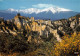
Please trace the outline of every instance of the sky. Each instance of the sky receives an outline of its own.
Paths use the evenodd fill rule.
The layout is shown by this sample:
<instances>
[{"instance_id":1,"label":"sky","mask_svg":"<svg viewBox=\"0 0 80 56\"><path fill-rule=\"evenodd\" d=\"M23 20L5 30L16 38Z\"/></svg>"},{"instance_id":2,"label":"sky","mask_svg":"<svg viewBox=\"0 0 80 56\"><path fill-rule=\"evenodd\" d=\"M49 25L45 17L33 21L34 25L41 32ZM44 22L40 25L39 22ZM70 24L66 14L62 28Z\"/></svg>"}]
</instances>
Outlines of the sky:
<instances>
[{"instance_id":1,"label":"sky","mask_svg":"<svg viewBox=\"0 0 80 56\"><path fill-rule=\"evenodd\" d=\"M80 0L0 0L0 10L5 10L10 8L17 9L22 9L35 8L42 9L50 7L58 7L72 10L76 12L80 12Z\"/></svg>"}]
</instances>

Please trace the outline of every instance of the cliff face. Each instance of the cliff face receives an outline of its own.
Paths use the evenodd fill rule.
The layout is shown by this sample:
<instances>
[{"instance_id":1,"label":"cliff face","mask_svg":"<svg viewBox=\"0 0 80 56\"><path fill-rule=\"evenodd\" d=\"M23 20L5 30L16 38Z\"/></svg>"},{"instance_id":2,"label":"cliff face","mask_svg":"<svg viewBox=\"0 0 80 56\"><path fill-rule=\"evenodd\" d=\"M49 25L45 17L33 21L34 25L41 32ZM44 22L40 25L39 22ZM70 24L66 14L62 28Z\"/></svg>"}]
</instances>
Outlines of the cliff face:
<instances>
[{"instance_id":1,"label":"cliff face","mask_svg":"<svg viewBox=\"0 0 80 56\"><path fill-rule=\"evenodd\" d=\"M34 17L32 17L30 18L18 15L15 16L14 19L9 20L5 20L1 18L0 21L0 32L5 33L12 34L10 35L16 36L20 34L24 35L24 37L27 37L27 41L31 42L32 40L37 43L40 43L39 40L43 42L43 38L47 38L45 39L49 38L50 33L51 34L54 36L51 37L52 39L55 38L59 41L61 41L61 37L65 34L70 34L76 32L77 32L76 29L80 24L80 15L79 14L75 16L68 19L69 20L64 19L56 21L46 20L34 20ZM34 37L36 38L33 38Z\"/></svg>"}]
</instances>

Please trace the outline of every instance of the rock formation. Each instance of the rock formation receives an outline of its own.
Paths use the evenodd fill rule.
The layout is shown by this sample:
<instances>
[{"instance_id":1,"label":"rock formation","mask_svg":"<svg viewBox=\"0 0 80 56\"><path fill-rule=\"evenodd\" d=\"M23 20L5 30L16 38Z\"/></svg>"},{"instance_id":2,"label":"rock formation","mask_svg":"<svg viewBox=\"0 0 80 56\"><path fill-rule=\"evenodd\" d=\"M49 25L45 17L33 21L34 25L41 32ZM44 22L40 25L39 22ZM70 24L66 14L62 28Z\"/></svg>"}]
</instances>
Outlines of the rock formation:
<instances>
[{"instance_id":1,"label":"rock formation","mask_svg":"<svg viewBox=\"0 0 80 56\"><path fill-rule=\"evenodd\" d=\"M48 38L50 34L53 34L54 37L51 38L55 38L59 41L61 41L61 36L65 35L63 34L68 34L76 32L76 30L75 30L78 25L79 27L80 23L80 15L77 15L73 17L71 17L68 19L64 19L55 21L47 20L35 20L34 17L30 17L32 18L21 16L20 14L16 15L13 19L9 20L5 20L2 18L0 18L0 32L12 34L11 35L17 36L18 34L22 34L29 39L26 40L29 42L31 42L32 37L34 37L34 34L38 35L37 38L39 37L39 39L43 38L40 36L46 36L44 37ZM37 39L35 39L33 40L37 43L38 42Z\"/></svg>"}]
</instances>

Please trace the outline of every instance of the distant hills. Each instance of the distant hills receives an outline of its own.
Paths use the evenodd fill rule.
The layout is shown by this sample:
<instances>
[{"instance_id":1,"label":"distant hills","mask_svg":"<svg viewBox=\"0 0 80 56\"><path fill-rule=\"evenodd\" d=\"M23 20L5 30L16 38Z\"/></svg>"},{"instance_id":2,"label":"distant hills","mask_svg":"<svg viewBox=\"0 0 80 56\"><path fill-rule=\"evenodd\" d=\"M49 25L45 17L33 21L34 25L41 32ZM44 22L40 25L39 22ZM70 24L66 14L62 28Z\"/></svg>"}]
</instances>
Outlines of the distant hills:
<instances>
[{"instance_id":1,"label":"distant hills","mask_svg":"<svg viewBox=\"0 0 80 56\"><path fill-rule=\"evenodd\" d=\"M15 14L3 12L0 12L0 17L4 17L5 20L14 18Z\"/></svg>"},{"instance_id":2,"label":"distant hills","mask_svg":"<svg viewBox=\"0 0 80 56\"><path fill-rule=\"evenodd\" d=\"M14 9L2 10L0 12L0 17L4 17L4 19L11 19L18 13L19 13L23 16L30 17L35 17L35 19L49 19L53 20L64 19L65 18L66 19L79 13L77 12L76 12L66 9L62 8L58 8L50 7L51 8L42 9L30 8L31 9L18 10Z\"/></svg>"}]
</instances>

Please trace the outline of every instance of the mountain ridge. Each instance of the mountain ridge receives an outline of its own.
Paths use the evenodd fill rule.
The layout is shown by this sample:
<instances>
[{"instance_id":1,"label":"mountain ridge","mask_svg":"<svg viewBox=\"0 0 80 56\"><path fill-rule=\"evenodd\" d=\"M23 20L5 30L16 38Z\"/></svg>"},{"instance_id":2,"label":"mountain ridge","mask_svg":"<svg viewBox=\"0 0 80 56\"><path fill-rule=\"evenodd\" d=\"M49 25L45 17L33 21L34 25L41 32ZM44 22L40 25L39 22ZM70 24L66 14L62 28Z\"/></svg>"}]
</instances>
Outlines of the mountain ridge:
<instances>
[{"instance_id":1,"label":"mountain ridge","mask_svg":"<svg viewBox=\"0 0 80 56\"><path fill-rule=\"evenodd\" d=\"M57 12L68 11L73 11L71 10L62 8L58 8L50 7L49 8L41 9L34 8L24 9L23 10L21 9L19 10L11 8L6 11L10 11L13 12L14 11L19 12L28 13L29 14L34 13L38 14L38 13L46 11L46 12L51 11L53 12L53 14Z\"/></svg>"},{"instance_id":2,"label":"mountain ridge","mask_svg":"<svg viewBox=\"0 0 80 56\"><path fill-rule=\"evenodd\" d=\"M8 9L8 10L1 10L0 12L2 12L0 13L0 17L4 17L5 19L10 19L14 17L14 15L16 15L17 13L20 13L22 16L26 16L26 17L35 17L36 19L51 19L51 20L58 20L58 19L63 19L63 18L68 19L69 17L73 16L79 13L78 12L74 12L75 11L69 10L69 9L64 9L64 8L54 8L55 7L45 8L45 9L29 8L29 9L24 9L24 10ZM5 16L1 16L2 13L5 14L6 13L8 16L5 17ZM11 14L11 15L8 15L8 14ZM10 18L7 17L10 16ZM7 14L7 13L9 13Z\"/></svg>"}]
</instances>

